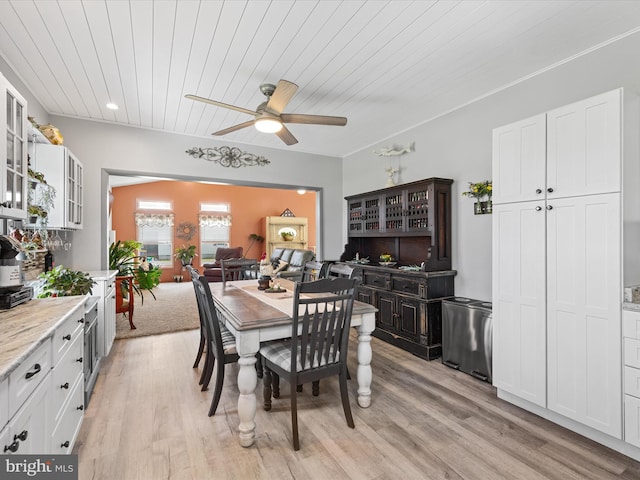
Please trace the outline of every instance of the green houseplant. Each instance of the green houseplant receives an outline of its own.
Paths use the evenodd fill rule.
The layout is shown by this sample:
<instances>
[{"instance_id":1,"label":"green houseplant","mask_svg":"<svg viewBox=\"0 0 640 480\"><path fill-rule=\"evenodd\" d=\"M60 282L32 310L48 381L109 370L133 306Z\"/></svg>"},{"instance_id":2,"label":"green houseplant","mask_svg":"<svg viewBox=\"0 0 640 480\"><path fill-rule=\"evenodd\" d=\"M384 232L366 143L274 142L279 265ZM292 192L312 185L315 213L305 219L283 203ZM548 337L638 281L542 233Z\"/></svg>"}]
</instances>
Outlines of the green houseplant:
<instances>
[{"instance_id":1,"label":"green houseplant","mask_svg":"<svg viewBox=\"0 0 640 480\"><path fill-rule=\"evenodd\" d=\"M184 246L176 248L174 257L181 262L183 268L187 266L187 265L191 265L194 257L197 256L196 249L195 245Z\"/></svg>"},{"instance_id":2,"label":"green houseplant","mask_svg":"<svg viewBox=\"0 0 640 480\"><path fill-rule=\"evenodd\" d=\"M59 296L85 295L92 292L92 288L96 283L87 273L68 269L61 265L47 272L41 273L38 278L44 280L42 292L38 296L38 298L45 298Z\"/></svg>"},{"instance_id":3,"label":"green houseplant","mask_svg":"<svg viewBox=\"0 0 640 480\"><path fill-rule=\"evenodd\" d=\"M133 287L136 293L140 295L143 305L144 299L143 291L146 290L156 299L152 289L160 283L161 271L159 267L150 265L146 268L138 264L138 252L142 245L141 243L134 240L119 241L110 245L109 252L109 269L118 271L118 276L134 276Z\"/></svg>"}]
</instances>

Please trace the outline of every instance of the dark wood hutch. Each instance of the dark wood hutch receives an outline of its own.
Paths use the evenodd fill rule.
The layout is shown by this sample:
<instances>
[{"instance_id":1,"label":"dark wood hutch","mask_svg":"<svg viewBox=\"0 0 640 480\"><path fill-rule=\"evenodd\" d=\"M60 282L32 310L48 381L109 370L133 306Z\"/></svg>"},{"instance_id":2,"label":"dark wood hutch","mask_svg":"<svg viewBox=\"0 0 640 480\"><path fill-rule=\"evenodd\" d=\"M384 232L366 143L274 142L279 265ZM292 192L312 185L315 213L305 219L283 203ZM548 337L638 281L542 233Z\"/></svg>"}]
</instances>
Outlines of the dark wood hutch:
<instances>
[{"instance_id":1,"label":"dark wood hutch","mask_svg":"<svg viewBox=\"0 0 640 480\"><path fill-rule=\"evenodd\" d=\"M348 207L348 241L341 259L355 266L354 274L362 278L362 283L358 290L358 299L377 307L375 336L424 358L431 359L441 356L441 300L454 295L454 272L451 268L451 179L430 178L419 181L347 197ZM382 253L390 253L398 264L393 267L379 266L378 259ZM418 271L400 271L397 266L414 266L421 266ZM370 259L368 264L353 263L357 253L359 259Z\"/></svg>"}]
</instances>

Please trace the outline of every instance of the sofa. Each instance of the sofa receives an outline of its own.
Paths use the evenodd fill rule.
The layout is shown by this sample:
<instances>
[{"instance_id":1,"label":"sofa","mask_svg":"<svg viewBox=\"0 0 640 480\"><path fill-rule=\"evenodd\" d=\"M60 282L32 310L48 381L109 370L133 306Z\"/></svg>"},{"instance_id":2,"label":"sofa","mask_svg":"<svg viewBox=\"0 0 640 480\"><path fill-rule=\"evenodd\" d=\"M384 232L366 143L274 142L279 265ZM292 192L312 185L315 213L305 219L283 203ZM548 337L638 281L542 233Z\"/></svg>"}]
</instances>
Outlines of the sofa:
<instances>
[{"instance_id":1,"label":"sofa","mask_svg":"<svg viewBox=\"0 0 640 480\"><path fill-rule=\"evenodd\" d=\"M237 259L242 258L243 251L243 247L225 248L219 248L216 250L215 263L207 263L203 264L203 273L208 282L222 282L222 272L220 262L220 260L233 259Z\"/></svg>"},{"instance_id":2,"label":"sofa","mask_svg":"<svg viewBox=\"0 0 640 480\"><path fill-rule=\"evenodd\" d=\"M308 261L314 260L315 256L314 252L310 250L287 248L275 248L272 253L270 259L271 264L274 270L274 276L294 281L302 281L304 266Z\"/></svg>"}]
</instances>

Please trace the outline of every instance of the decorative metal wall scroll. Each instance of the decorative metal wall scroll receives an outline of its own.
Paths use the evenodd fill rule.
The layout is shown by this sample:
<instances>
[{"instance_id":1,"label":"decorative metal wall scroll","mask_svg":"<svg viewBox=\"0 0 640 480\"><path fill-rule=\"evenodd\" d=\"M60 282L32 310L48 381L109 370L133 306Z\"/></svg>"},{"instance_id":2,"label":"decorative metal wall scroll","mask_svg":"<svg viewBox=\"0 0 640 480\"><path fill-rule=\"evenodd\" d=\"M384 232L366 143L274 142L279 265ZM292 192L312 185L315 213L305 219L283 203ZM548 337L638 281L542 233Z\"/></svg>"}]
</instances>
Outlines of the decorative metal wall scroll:
<instances>
[{"instance_id":1,"label":"decorative metal wall scroll","mask_svg":"<svg viewBox=\"0 0 640 480\"><path fill-rule=\"evenodd\" d=\"M217 163L224 167L230 167L237 168L245 166L263 166L267 165L271 162L264 157L241 151L238 147L233 147L223 146L219 147L206 148L194 147L186 151L186 153L196 158L200 158Z\"/></svg>"}]
</instances>

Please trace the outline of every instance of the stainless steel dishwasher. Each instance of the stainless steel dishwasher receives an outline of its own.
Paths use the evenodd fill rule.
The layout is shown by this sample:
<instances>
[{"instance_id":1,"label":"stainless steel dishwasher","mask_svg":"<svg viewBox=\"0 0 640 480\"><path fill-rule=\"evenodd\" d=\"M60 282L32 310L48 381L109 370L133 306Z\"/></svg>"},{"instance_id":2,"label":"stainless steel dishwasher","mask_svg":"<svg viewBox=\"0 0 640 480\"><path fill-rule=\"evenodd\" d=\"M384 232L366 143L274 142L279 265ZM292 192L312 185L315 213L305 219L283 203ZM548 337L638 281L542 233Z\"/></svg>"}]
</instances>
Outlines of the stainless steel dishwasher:
<instances>
[{"instance_id":1,"label":"stainless steel dishwasher","mask_svg":"<svg viewBox=\"0 0 640 480\"><path fill-rule=\"evenodd\" d=\"M469 374L479 379L492 383L492 303L461 297L455 297L450 299L442 300L442 362L448 366Z\"/></svg>"}]
</instances>

